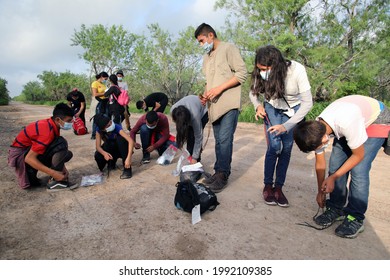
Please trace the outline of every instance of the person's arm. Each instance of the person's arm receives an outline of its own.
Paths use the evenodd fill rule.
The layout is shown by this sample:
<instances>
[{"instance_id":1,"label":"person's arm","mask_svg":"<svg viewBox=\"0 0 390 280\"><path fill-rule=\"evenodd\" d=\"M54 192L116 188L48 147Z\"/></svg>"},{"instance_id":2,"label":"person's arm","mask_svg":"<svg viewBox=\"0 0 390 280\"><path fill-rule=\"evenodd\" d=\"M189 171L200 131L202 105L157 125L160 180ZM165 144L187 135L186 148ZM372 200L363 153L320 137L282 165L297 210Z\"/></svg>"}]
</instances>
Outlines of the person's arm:
<instances>
[{"instance_id":1,"label":"person's arm","mask_svg":"<svg viewBox=\"0 0 390 280\"><path fill-rule=\"evenodd\" d=\"M205 97L209 100L212 101L216 98L223 92L228 89L240 84L240 83L236 76L234 76L230 78L230 79L223 83L218 86L211 89L205 93Z\"/></svg>"},{"instance_id":2,"label":"person's arm","mask_svg":"<svg viewBox=\"0 0 390 280\"><path fill-rule=\"evenodd\" d=\"M321 189L326 193L331 193L334 189L334 183L338 178L342 176L348 172L357 165L364 159L364 146L363 144L361 145L355 149L351 149L352 153L352 154L335 173L332 174L322 182Z\"/></svg>"},{"instance_id":3,"label":"person's arm","mask_svg":"<svg viewBox=\"0 0 390 280\"><path fill-rule=\"evenodd\" d=\"M111 154L103 150L101 143L102 139L100 133L96 133L96 141L95 139L96 147L96 151L103 155L104 159L107 161L112 160L113 158Z\"/></svg>"},{"instance_id":4,"label":"person's arm","mask_svg":"<svg viewBox=\"0 0 390 280\"><path fill-rule=\"evenodd\" d=\"M258 120L259 118L264 119L264 118L266 114L264 107L261 101L260 101L258 96L254 95L253 94L251 90L249 93L250 102L251 101L255 109L255 119Z\"/></svg>"},{"instance_id":5,"label":"person's arm","mask_svg":"<svg viewBox=\"0 0 390 280\"><path fill-rule=\"evenodd\" d=\"M125 166L123 167L127 168L130 168L131 166L131 159L133 151L134 146L134 142L128 134L123 131L123 129L119 132L122 137L128 141L128 154L124 162Z\"/></svg>"},{"instance_id":6,"label":"person's arm","mask_svg":"<svg viewBox=\"0 0 390 280\"><path fill-rule=\"evenodd\" d=\"M161 104L159 102L155 102L154 109L152 110L157 111L161 106Z\"/></svg>"},{"instance_id":7,"label":"person's arm","mask_svg":"<svg viewBox=\"0 0 390 280\"><path fill-rule=\"evenodd\" d=\"M154 149L156 149L162 146L169 138L170 134L169 130L169 126L168 119L166 118L160 118L158 125L161 126L161 131L162 137L156 142L152 145Z\"/></svg>"},{"instance_id":8,"label":"person's arm","mask_svg":"<svg viewBox=\"0 0 390 280\"><path fill-rule=\"evenodd\" d=\"M25 162L33 168L47 174L57 181L63 181L67 180L68 174L65 169L62 173L61 171L57 171L46 166L40 161L39 162L38 156L39 154L30 149L25 158Z\"/></svg>"},{"instance_id":9,"label":"person's arm","mask_svg":"<svg viewBox=\"0 0 390 280\"><path fill-rule=\"evenodd\" d=\"M76 114L77 117L79 117L81 113L85 110L86 106L85 107L85 102L81 102L80 105L80 109Z\"/></svg>"},{"instance_id":10,"label":"person's arm","mask_svg":"<svg viewBox=\"0 0 390 280\"><path fill-rule=\"evenodd\" d=\"M319 154L315 154L315 169L317 178L317 182L318 190L316 199L317 203L321 208L325 207L325 199L326 195L323 191L321 187L325 179L326 169L326 165L325 152L323 152Z\"/></svg>"}]
</instances>

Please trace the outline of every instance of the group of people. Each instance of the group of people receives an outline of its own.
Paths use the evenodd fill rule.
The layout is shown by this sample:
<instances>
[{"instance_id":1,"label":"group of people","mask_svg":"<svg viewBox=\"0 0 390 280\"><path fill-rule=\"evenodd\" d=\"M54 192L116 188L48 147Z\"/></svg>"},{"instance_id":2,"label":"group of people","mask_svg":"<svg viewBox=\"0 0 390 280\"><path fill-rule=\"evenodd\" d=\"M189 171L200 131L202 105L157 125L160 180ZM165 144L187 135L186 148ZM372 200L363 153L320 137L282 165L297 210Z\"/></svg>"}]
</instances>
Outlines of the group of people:
<instances>
[{"instance_id":1,"label":"group of people","mask_svg":"<svg viewBox=\"0 0 390 280\"><path fill-rule=\"evenodd\" d=\"M325 228L339 220L343 221L335 230L336 235L353 239L364 229L363 222L368 203L369 175L371 164L381 147L389 146L390 111L382 102L370 97L358 95L347 96L334 101L314 120L306 121L305 117L313 105L310 83L304 66L296 61L285 59L280 50L273 46L260 47L256 52L249 95L254 106L256 119L263 119L267 143L264 165L263 188L263 199L266 204L288 207L289 203L283 191L294 141L302 152L315 152L318 193L316 199L319 207L325 207L324 213L315 218L315 222ZM171 145L188 150L192 157L192 164L201 161L203 131L208 121L212 124L215 141L215 159L213 175L203 181L212 191L219 193L227 187L231 171L234 137L241 104L241 87L247 78L247 69L236 45L219 40L215 31L210 25L203 23L196 30L194 36L205 52L202 70L207 82L203 94L184 97L171 106L170 114L176 126L176 137L170 134L168 117L163 113L169 101L164 93L156 92L137 102L137 108L147 111L128 132L124 131L121 124L128 109L115 106L115 99L111 96L119 94L123 75L122 70L111 76L104 72L100 73L92 85L93 96L91 110L95 113L92 136L96 141L95 159L101 172L107 164L108 170L116 168L116 162L120 157L123 162L123 172L120 178L127 179L133 177L131 168L133 149L143 149L142 163L149 163L154 149L160 155ZM74 110L64 104L59 104L55 107L51 118L30 124L16 137L10 148L9 163L17 172L20 187L27 188L40 183L36 175L38 170L47 174L51 177L47 188L69 188L68 172L64 165L73 155L64 147L54 153L48 153L60 133L60 129L69 129L74 114L84 118L85 98L75 89L67 99L80 101L80 109ZM333 138L328 174L325 158L325 149ZM135 141L138 133L142 144ZM109 78L111 86L107 89L106 82Z\"/></svg>"}]
</instances>

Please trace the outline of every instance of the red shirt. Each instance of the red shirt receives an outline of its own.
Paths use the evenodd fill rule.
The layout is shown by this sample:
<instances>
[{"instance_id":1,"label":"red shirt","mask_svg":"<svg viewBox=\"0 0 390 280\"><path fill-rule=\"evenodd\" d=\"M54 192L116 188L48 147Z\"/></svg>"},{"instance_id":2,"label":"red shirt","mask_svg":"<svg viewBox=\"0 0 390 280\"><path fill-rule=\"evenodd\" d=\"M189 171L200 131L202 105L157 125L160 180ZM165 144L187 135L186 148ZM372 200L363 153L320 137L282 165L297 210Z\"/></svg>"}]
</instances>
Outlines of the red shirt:
<instances>
[{"instance_id":1,"label":"red shirt","mask_svg":"<svg viewBox=\"0 0 390 280\"><path fill-rule=\"evenodd\" d=\"M21 131L19 133L16 137L11 146L14 147L18 147L22 148L31 147L31 150L39 154L43 154L46 150L50 143L60 134L58 129L53 120L50 117L49 119L39 120L35 122L29 124Z\"/></svg>"},{"instance_id":2,"label":"red shirt","mask_svg":"<svg viewBox=\"0 0 390 280\"><path fill-rule=\"evenodd\" d=\"M170 137L169 124L167 116L163 113L157 112L158 118L159 120L156 127L153 131L154 133L162 135L162 136L157 142L153 143L151 143L155 149L156 149L163 145L169 138ZM131 130L130 132L130 136L135 142L135 137L137 132L139 131L141 126L146 123L146 114L145 114L140 117L135 125Z\"/></svg>"}]
</instances>

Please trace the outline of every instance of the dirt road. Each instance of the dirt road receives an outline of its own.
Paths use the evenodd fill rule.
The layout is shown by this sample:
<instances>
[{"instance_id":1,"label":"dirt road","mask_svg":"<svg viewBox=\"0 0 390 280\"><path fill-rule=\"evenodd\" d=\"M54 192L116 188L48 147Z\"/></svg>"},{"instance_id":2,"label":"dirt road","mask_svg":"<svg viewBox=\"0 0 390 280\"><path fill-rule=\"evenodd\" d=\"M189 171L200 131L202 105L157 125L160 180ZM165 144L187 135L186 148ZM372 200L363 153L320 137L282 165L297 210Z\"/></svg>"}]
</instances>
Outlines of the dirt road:
<instances>
[{"instance_id":1,"label":"dirt road","mask_svg":"<svg viewBox=\"0 0 390 280\"><path fill-rule=\"evenodd\" d=\"M390 179L389 175L390 158L381 151L374 162L371 173L371 189L364 233L352 241L334 236L335 225L322 231L296 225L301 222L310 222L317 209L315 200L316 182L313 166L313 155L301 153L295 146L284 190L291 206L285 209L277 206L267 206L261 197L265 141L262 125L239 123L235 136L232 170L228 188L218 195L219 205L215 211L204 214L200 223L191 225L190 215L176 209L173 203L177 178L170 174L176 166L177 157L172 165L162 166L156 164L157 154L152 152L152 163L140 167L141 153L138 149L133 156L133 179L119 180L120 170L112 172L103 184L89 187L81 187L73 191L49 192L43 187L32 190L22 190L18 188L13 171L7 164L7 148L23 126L35 120L50 117L53 107L14 104L0 108L0 259L74 259L78 260L123 259L145 260L154 259L236 259L249 260L262 259L275 260L292 259L296 260L309 259L381 259L390 260ZM99 173L93 157L95 143L90 139L90 135L76 136L70 131L65 131L61 134L66 137L75 158L67 165L73 181L80 180L82 176ZM212 172L214 160L214 139L211 131L210 138L202 157L206 171ZM131 124L135 123L139 115L132 114ZM40 178L48 179L39 173Z\"/></svg>"}]
</instances>

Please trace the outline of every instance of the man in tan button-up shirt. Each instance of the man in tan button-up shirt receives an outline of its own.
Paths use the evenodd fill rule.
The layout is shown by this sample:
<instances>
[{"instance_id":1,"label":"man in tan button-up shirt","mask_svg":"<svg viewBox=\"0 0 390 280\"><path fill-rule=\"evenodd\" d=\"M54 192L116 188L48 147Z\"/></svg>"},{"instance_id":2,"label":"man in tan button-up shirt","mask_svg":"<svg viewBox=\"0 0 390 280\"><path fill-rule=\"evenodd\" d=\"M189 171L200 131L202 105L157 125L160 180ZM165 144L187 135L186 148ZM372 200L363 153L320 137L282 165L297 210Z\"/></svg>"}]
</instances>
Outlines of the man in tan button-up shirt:
<instances>
[{"instance_id":1,"label":"man in tan button-up shirt","mask_svg":"<svg viewBox=\"0 0 390 280\"><path fill-rule=\"evenodd\" d=\"M195 32L195 37L206 53L203 58L203 72L206 78L206 88L204 93L201 97L203 104L208 104L209 116L211 122L212 122L215 140L215 145L216 161L214 165L214 175L205 181L206 185L210 187L214 192L221 192L227 185L227 181L231 171L231 167L234 133L237 125L239 112L241 105L241 85L246 80L247 74L247 70L238 48L232 44L220 41L217 37L216 33L210 25L204 23L199 26Z\"/></svg>"}]
</instances>

